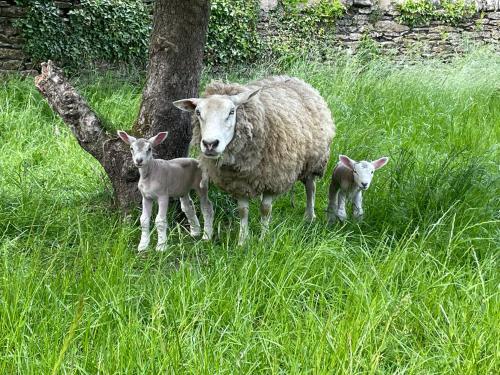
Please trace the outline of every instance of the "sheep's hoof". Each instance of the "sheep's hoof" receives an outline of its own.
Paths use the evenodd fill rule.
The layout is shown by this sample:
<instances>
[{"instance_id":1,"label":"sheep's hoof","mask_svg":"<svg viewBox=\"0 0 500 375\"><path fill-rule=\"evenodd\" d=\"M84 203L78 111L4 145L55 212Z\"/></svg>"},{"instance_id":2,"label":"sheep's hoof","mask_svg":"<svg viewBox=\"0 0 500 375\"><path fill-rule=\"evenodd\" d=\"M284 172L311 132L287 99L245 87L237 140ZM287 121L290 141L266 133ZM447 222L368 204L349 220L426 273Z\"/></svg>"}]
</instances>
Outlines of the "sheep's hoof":
<instances>
[{"instance_id":1,"label":"sheep's hoof","mask_svg":"<svg viewBox=\"0 0 500 375\"><path fill-rule=\"evenodd\" d=\"M337 215L336 215L338 219L342 222L346 221L347 217L348 216L344 213L337 213Z\"/></svg>"},{"instance_id":2,"label":"sheep's hoof","mask_svg":"<svg viewBox=\"0 0 500 375\"><path fill-rule=\"evenodd\" d=\"M354 219L356 222L360 222L362 221L364 216L362 215L354 215Z\"/></svg>"},{"instance_id":3,"label":"sheep's hoof","mask_svg":"<svg viewBox=\"0 0 500 375\"><path fill-rule=\"evenodd\" d=\"M212 235L207 233L204 233L202 237L202 240L209 241L211 240Z\"/></svg>"}]
</instances>

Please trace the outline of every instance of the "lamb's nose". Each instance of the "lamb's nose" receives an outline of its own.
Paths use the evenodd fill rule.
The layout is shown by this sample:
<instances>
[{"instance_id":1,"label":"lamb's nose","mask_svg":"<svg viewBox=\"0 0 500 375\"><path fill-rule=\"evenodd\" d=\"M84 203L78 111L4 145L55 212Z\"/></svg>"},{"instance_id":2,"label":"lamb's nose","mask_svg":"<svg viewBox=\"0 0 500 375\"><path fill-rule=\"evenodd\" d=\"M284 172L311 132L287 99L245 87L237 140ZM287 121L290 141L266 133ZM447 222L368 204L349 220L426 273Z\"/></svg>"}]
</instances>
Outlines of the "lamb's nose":
<instances>
[{"instance_id":1,"label":"lamb's nose","mask_svg":"<svg viewBox=\"0 0 500 375\"><path fill-rule=\"evenodd\" d=\"M142 164L143 160L142 158L137 158L136 161L137 164Z\"/></svg>"},{"instance_id":2,"label":"lamb's nose","mask_svg":"<svg viewBox=\"0 0 500 375\"><path fill-rule=\"evenodd\" d=\"M202 142L205 147L208 151L210 151L214 149L218 146L220 140L208 141L203 140Z\"/></svg>"},{"instance_id":3,"label":"lamb's nose","mask_svg":"<svg viewBox=\"0 0 500 375\"><path fill-rule=\"evenodd\" d=\"M363 188L366 188L368 185L368 183L362 183Z\"/></svg>"}]
</instances>

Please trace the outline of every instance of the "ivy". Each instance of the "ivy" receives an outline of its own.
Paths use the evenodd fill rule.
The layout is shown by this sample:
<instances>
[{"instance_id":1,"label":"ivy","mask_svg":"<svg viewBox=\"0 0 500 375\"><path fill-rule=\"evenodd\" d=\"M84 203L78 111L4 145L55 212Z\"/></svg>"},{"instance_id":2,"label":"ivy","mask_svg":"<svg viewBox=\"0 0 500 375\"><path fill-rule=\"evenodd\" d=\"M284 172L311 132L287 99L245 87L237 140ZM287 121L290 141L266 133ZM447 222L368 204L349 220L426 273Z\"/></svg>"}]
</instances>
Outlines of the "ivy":
<instances>
[{"instance_id":1,"label":"ivy","mask_svg":"<svg viewBox=\"0 0 500 375\"><path fill-rule=\"evenodd\" d=\"M53 1L41 0L19 0L18 3L27 7L27 14L17 22L16 26L20 29L25 41L24 48L34 63L49 59L53 59L67 68L74 69L98 61L102 61L114 63L121 62L144 64L146 60L151 23L149 14L141 0L82 0L81 4L68 12L67 20L63 19Z\"/></svg>"},{"instance_id":2,"label":"ivy","mask_svg":"<svg viewBox=\"0 0 500 375\"><path fill-rule=\"evenodd\" d=\"M250 62L256 59L261 49L261 41L257 31L257 25L259 17L259 2L256 0L211 0L211 12L207 40L205 48L205 58L207 65L231 65L237 63Z\"/></svg>"},{"instance_id":3,"label":"ivy","mask_svg":"<svg viewBox=\"0 0 500 375\"><path fill-rule=\"evenodd\" d=\"M440 21L446 24L450 24L455 25L471 17L477 12L474 4L465 0L441 0L439 5L435 5L429 0L406 0L397 6L401 14L399 18L401 22L410 26L418 26L427 25L432 21Z\"/></svg>"}]
</instances>

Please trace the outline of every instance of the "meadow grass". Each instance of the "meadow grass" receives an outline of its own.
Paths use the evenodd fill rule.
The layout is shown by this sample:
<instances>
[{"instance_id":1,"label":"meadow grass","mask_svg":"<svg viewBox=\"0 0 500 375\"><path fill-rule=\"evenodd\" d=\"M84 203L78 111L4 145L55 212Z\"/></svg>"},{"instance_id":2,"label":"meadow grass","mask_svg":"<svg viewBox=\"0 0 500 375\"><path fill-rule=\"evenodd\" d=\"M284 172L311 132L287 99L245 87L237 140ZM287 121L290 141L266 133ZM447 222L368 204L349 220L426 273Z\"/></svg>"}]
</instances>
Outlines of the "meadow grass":
<instances>
[{"instance_id":1,"label":"meadow grass","mask_svg":"<svg viewBox=\"0 0 500 375\"><path fill-rule=\"evenodd\" d=\"M319 90L332 110L337 126L329 172L318 184L317 205L318 220L310 225L303 223L304 188L297 186L296 209L285 195L277 200L273 210L272 233L260 243L257 203L251 206L252 237L245 248L236 247L238 223L234 201L214 188L210 192L216 208L216 237L211 244L191 240L185 229L172 223L167 253L136 254L139 235L137 211L131 221L112 209L110 185L98 163L80 149L72 135L35 90L31 80L14 77L0 84L0 337L0 374L85 373L173 373L414 374L496 374L500 371L499 220L500 60L498 54L479 51L445 64L433 61L405 65L379 60L363 63L353 58L342 59L330 66L296 62L286 73L303 78ZM365 221L326 228L325 213L329 175L340 152L361 160L389 155L389 165L376 174L374 184L365 195ZM134 120L140 101L140 80L123 80L109 75L77 80L76 84L98 112L106 116L110 127L127 128ZM256 68L244 72L236 71L224 77L241 81L267 74L270 69ZM213 76L206 72L204 83Z\"/></svg>"}]
</instances>

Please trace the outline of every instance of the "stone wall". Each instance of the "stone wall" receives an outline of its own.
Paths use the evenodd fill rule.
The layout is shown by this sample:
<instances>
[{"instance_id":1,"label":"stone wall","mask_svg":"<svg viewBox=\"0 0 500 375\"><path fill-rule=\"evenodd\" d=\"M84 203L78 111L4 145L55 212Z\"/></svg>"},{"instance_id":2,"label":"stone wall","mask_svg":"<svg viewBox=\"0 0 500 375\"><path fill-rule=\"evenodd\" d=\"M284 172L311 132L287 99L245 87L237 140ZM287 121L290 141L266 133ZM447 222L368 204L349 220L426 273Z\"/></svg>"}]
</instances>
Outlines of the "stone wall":
<instances>
[{"instance_id":1,"label":"stone wall","mask_svg":"<svg viewBox=\"0 0 500 375\"><path fill-rule=\"evenodd\" d=\"M33 66L30 64L29 59L22 50L23 40L15 26L15 21L24 15L25 10L21 7L17 5L15 0L0 0L0 74L10 71L18 71L29 74L34 74ZM79 0L63 0L54 2L59 10L61 17L65 17L70 9L74 6L79 3Z\"/></svg>"},{"instance_id":2,"label":"stone wall","mask_svg":"<svg viewBox=\"0 0 500 375\"><path fill-rule=\"evenodd\" d=\"M344 17L337 21L334 32L335 45L331 48L343 48L355 53L359 45L367 36L383 50L399 55L412 54L417 54L421 56L446 55L463 51L465 45L470 42L482 43L494 45L496 49L500 51L500 0L478 0L477 5L478 12L474 18L456 26L450 26L437 22L433 22L428 26L411 28L398 22L398 12L396 6L398 0L343 0L348 10ZM22 49L23 41L15 27L15 21L24 14L23 8L16 5L16 0L0 0L0 73L10 71L19 71L27 73L34 73L33 68ZM272 26L267 23L267 15L278 6L278 0L261 0L262 19L258 29L265 33L273 33ZM65 17L70 9L79 3L79 0L62 0L54 2L59 10L61 17ZM145 0L150 5L154 0ZM309 0L313 2L318 0Z\"/></svg>"},{"instance_id":3,"label":"stone wall","mask_svg":"<svg viewBox=\"0 0 500 375\"><path fill-rule=\"evenodd\" d=\"M401 56L409 55L425 57L432 56L440 56L445 57L449 55L463 52L467 45L473 44L492 44L496 50L500 52L500 0L477 0L476 5L477 12L474 17L456 26L451 26L434 20L429 26L411 27L398 22L399 14L397 5L401 0L341 0L347 9L346 14L335 23L333 48L345 49L354 54L362 41L368 38L383 52ZM267 15L278 7L278 0L261 0L261 10L263 15L259 31L273 35L273 23L269 23ZM308 0L312 3L318 0Z\"/></svg>"}]
</instances>

